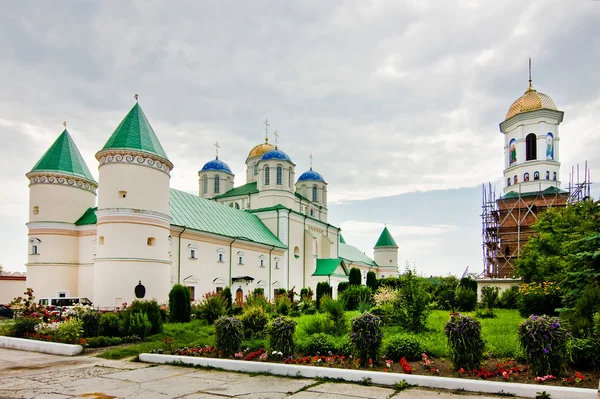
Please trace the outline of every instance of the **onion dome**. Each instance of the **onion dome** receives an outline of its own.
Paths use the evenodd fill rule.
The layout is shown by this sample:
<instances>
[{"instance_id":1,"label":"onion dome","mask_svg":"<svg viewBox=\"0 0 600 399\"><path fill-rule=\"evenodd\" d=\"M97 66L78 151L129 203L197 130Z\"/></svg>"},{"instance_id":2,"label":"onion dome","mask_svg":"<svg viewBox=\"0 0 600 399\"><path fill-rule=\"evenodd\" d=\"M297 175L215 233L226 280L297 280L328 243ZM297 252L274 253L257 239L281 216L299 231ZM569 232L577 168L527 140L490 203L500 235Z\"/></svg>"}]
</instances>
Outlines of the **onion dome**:
<instances>
[{"instance_id":1,"label":"onion dome","mask_svg":"<svg viewBox=\"0 0 600 399\"><path fill-rule=\"evenodd\" d=\"M268 139L266 139L264 143L259 144L252 148L252 149L249 153L248 158L252 158L254 157L261 156L272 150L276 148L274 145L268 143Z\"/></svg>"},{"instance_id":2,"label":"onion dome","mask_svg":"<svg viewBox=\"0 0 600 399\"><path fill-rule=\"evenodd\" d=\"M507 120L519 114L540 109L558 110L553 100L546 94L537 91L530 85L528 90L512 104L507 113L505 120Z\"/></svg>"},{"instance_id":3,"label":"onion dome","mask_svg":"<svg viewBox=\"0 0 600 399\"><path fill-rule=\"evenodd\" d=\"M314 181L320 181L325 182L324 178L317 172L311 169L310 170L303 173L302 173L298 179L298 181L303 181L307 180Z\"/></svg>"},{"instance_id":4,"label":"onion dome","mask_svg":"<svg viewBox=\"0 0 600 399\"><path fill-rule=\"evenodd\" d=\"M229 166L225 163L217 158L213 160L206 163L201 170L201 172L210 171L223 171L232 174L232 172Z\"/></svg>"},{"instance_id":5,"label":"onion dome","mask_svg":"<svg viewBox=\"0 0 600 399\"><path fill-rule=\"evenodd\" d=\"M292 162L290 158L287 154L275 147L275 148L270 151L266 153L262 156L262 160L281 160L285 161Z\"/></svg>"}]
</instances>

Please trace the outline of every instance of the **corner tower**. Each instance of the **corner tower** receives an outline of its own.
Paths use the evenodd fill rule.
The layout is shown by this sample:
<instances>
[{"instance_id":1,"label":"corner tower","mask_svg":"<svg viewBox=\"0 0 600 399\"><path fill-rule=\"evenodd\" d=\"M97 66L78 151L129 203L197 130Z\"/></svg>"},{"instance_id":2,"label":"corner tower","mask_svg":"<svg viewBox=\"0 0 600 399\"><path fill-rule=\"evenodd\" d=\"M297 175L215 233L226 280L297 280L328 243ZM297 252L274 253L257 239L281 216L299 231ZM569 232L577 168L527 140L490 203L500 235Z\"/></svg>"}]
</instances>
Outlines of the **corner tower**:
<instances>
[{"instance_id":1,"label":"corner tower","mask_svg":"<svg viewBox=\"0 0 600 399\"><path fill-rule=\"evenodd\" d=\"M134 297L134 289L140 280L146 288L146 298L153 298L159 301L167 301L170 284L170 261L169 257L170 237L169 195L170 187L170 172L173 167L150 124L137 102L116 129L105 145L96 155L99 164L99 180L102 188L98 196L97 225L97 254L94 270L94 304L101 307L120 306L122 302L130 302Z\"/></svg>"},{"instance_id":2,"label":"corner tower","mask_svg":"<svg viewBox=\"0 0 600 399\"><path fill-rule=\"evenodd\" d=\"M379 238L374 247L374 260L377 265L381 267L398 267L398 248L399 248L386 226L384 228Z\"/></svg>"},{"instance_id":3,"label":"corner tower","mask_svg":"<svg viewBox=\"0 0 600 399\"><path fill-rule=\"evenodd\" d=\"M68 131L65 129L26 176L29 180L29 202L27 286L33 288L37 297L54 297L62 294L68 296L79 295L78 288L79 243L77 229L74 223L90 208L95 206L97 185Z\"/></svg>"},{"instance_id":4,"label":"corner tower","mask_svg":"<svg viewBox=\"0 0 600 399\"><path fill-rule=\"evenodd\" d=\"M215 159L206 163L198 173L199 179L199 197L209 199L221 194L225 193L234 187L234 177L235 177L230 168L226 163L220 160L217 153L217 155Z\"/></svg>"}]
</instances>

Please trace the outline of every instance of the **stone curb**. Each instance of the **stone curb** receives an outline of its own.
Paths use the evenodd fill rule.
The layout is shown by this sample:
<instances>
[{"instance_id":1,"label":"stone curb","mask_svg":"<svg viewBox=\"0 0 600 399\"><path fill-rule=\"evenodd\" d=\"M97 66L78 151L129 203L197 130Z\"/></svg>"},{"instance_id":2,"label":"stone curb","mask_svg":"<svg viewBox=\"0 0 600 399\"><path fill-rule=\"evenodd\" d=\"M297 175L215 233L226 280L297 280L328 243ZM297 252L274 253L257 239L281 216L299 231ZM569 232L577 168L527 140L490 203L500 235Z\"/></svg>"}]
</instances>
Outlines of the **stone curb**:
<instances>
[{"instance_id":1,"label":"stone curb","mask_svg":"<svg viewBox=\"0 0 600 399\"><path fill-rule=\"evenodd\" d=\"M65 344L61 343L41 341L34 340L0 336L0 347L3 348L21 350L68 356L74 356L79 354L83 351L83 347L80 345Z\"/></svg>"},{"instance_id":2,"label":"stone curb","mask_svg":"<svg viewBox=\"0 0 600 399\"><path fill-rule=\"evenodd\" d=\"M408 374L389 373L359 370L354 370L270 363L184 356L152 354L139 354L139 359L143 362L159 364L182 363L188 365L217 368L222 370L259 373L269 373L275 375L311 378L324 377L354 382L360 382L365 378L370 378L373 384L392 386L403 380L412 385L423 387L452 390L463 390L467 391L494 394L512 394L516 396L534 398L538 392L545 391L554 398L569 399L597 399L598 390L555 386L548 386L452 378L445 378Z\"/></svg>"}]
</instances>

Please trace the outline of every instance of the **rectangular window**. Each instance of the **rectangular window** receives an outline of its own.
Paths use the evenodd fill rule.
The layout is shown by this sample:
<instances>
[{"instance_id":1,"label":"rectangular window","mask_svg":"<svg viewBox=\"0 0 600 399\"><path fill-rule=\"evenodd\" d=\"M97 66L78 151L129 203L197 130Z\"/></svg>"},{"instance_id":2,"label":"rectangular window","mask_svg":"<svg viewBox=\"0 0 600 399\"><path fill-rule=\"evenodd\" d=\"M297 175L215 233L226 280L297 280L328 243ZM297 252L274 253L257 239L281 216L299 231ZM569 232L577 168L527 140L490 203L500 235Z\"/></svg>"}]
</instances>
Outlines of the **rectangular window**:
<instances>
[{"instance_id":1,"label":"rectangular window","mask_svg":"<svg viewBox=\"0 0 600 399\"><path fill-rule=\"evenodd\" d=\"M195 259L196 257L196 250L194 249L190 249L190 258Z\"/></svg>"},{"instance_id":2,"label":"rectangular window","mask_svg":"<svg viewBox=\"0 0 600 399\"><path fill-rule=\"evenodd\" d=\"M291 170L292 169L288 170L288 183L289 187L292 187L292 175Z\"/></svg>"},{"instance_id":3,"label":"rectangular window","mask_svg":"<svg viewBox=\"0 0 600 399\"><path fill-rule=\"evenodd\" d=\"M38 215L39 213L39 206L34 206L33 209L33 215Z\"/></svg>"},{"instance_id":4,"label":"rectangular window","mask_svg":"<svg viewBox=\"0 0 600 399\"><path fill-rule=\"evenodd\" d=\"M148 237L147 240L147 245L150 246L155 246L156 240L154 237Z\"/></svg>"},{"instance_id":5,"label":"rectangular window","mask_svg":"<svg viewBox=\"0 0 600 399\"><path fill-rule=\"evenodd\" d=\"M223 287L216 287L216 293L219 293L223 291Z\"/></svg>"},{"instance_id":6,"label":"rectangular window","mask_svg":"<svg viewBox=\"0 0 600 399\"><path fill-rule=\"evenodd\" d=\"M279 261L275 261L275 269L279 269Z\"/></svg>"},{"instance_id":7,"label":"rectangular window","mask_svg":"<svg viewBox=\"0 0 600 399\"><path fill-rule=\"evenodd\" d=\"M283 181L283 175L282 177L283 171L283 170L281 166L278 166L276 170L276 183L277 185L281 185L283 184L282 179Z\"/></svg>"},{"instance_id":8,"label":"rectangular window","mask_svg":"<svg viewBox=\"0 0 600 399\"><path fill-rule=\"evenodd\" d=\"M243 258L244 257L240 256L238 258L238 264L242 265L243 263Z\"/></svg>"},{"instance_id":9,"label":"rectangular window","mask_svg":"<svg viewBox=\"0 0 600 399\"><path fill-rule=\"evenodd\" d=\"M269 166L266 166L264 170L264 185L270 185L270 170Z\"/></svg>"},{"instance_id":10,"label":"rectangular window","mask_svg":"<svg viewBox=\"0 0 600 399\"><path fill-rule=\"evenodd\" d=\"M119 191L118 194L119 198L126 198L127 196L127 191Z\"/></svg>"},{"instance_id":11,"label":"rectangular window","mask_svg":"<svg viewBox=\"0 0 600 399\"><path fill-rule=\"evenodd\" d=\"M260 259L260 267L264 267L264 259Z\"/></svg>"},{"instance_id":12,"label":"rectangular window","mask_svg":"<svg viewBox=\"0 0 600 399\"><path fill-rule=\"evenodd\" d=\"M190 301L194 301L195 299L195 287L193 286L188 286L188 288L190 292Z\"/></svg>"},{"instance_id":13,"label":"rectangular window","mask_svg":"<svg viewBox=\"0 0 600 399\"><path fill-rule=\"evenodd\" d=\"M218 255L218 262L224 262L224 254L220 253Z\"/></svg>"},{"instance_id":14,"label":"rectangular window","mask_svg":"<svg viewBox=\"0 0 600 399\"><path fill-rule=\"evenodd\" d=\"M38 252L38 246L36 245L32 245L32 249L31 253L32 255L36 255L40 254Z\"/></svg>"}]
</instances>

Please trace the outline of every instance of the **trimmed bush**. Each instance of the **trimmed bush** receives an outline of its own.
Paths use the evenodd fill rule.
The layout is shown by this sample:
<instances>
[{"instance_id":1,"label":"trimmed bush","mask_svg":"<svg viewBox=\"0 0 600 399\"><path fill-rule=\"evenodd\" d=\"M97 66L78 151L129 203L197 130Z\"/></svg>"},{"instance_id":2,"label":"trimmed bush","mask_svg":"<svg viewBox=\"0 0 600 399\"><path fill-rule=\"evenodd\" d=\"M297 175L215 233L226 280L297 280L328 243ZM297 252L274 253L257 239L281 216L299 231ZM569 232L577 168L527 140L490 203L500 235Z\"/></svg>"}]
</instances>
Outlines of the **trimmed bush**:
<instances>
[{"instance_id":1,"label":"trimmed bush","mask_svg":"<svg viewBox=\"0 0 600 399\"><path fill-rule=\"evenodd\" d=\"M355 349L357 356L359 356L361 366L367 366L371 359L373 363L377 363L378 357L378 352L381 346L383 336L382 325L380 318L367 312L366 312L354 318L352 322L352 331L350 334L350 338Z\"/></svg>"},{"instance_id":2,"label":"trimmed bush","mask_svg":"<svg viewBox=\"0 0 600 399\"><path fill-rule=\"evenodd\" d=\"M416 272L407 267L405 274L402 276L405 283L401 286L399 298L393 309L392 319L397 318L401 326L402 326L410 331L417 332L424 330L429 312L428 306L430 297L425 288L425 280L415 274Z\"/></svg>"},{"instance_id":3,"label":"trimmed bush","mask_svg":"<svg viewBox=\"0 0 600 399\"><path fill-rule=\"evenodd\" d=\"M328 282L318 282L316 288L316 303L315 303L317 310L320 308L320 301L322 296L327 295L332 296L332 290Z\"/></svg>"},{"instance_id":4,"label":"trimmed bush","mask_svg":"<svg viewBox=\"0 0 600 399\"><path fill-rule=\"evenodd\" d=\"M252 295L255 296L263 296L264 298L264 289L262 288L255 288L253 291Z\"/></svg>"},{"instance_id":5,"label":"trimmed bush","mask_svg":"<svg viewBox=\"0 0 600 399\"><path fill-rule=\"evenodd\" d=\"M189 322L191 317L191 312L190 293L188 288L176 283L172 288L169 294L169 299L170 321L173 323L182 323Z\"/></svg>"},{"instance_id":6,"label":"trimmed bush","mask_svg":"<svg viewBox=\"0 0 600 399\"><path fill-rule=\"evenodd\" d=\"M83 336L88 337L95 337L99 336L102 332L100 322L101 315L96 312L89 312L82 315L81 318L83 325Z\"/></svg>"},{"instance_id":7,"label":"trimmed bush","mask_svg":"<svg viewBox=\"0 0 600 399\"><path fill-rule=\"evenodd\" d=\"M128 314L139 313L145 313L152 326L149 334L156 334L161 332L163 327L164 316L164 312L160 308L160 306L157 301L153 299L154 300L134 300L130 305L124 317L127 318Z\"/></svg>"},{"instance_id":8,"label":"trimmed bush","mask_svg":"<svg viewBox=\"0 0 600 399\"><path fill-rule=\"evenodd\" d=\"M304 354L309 355L315 355L319 354L324 355L328 354L329 352L336 353L337 349L335 341L333 337L324 333L318 333L310 336L307 340L303 342L303 346L300 348Z\"/></svg>"},{"instance_id":9,"label":"trimmed bush","mask_svg":"<svg viewBox=\"0 0 600 399\"><path fill-rule=\"evenodd\" d=\"M424 352L423 347L419 340L415 336L407 334L393 335L389 340L385 340L383 344L383 349L382 351L388 359L392 359L394 361L398 361L403 357L410 361L421 360L421 354Z\"/></svg>"},{"instance_id":10,"label":"trimmed bush","mask_svg":"<svg viewBox=\"0 0 600 399\"><path fill-rule=\"evenodd\" d=\"M24 337L26 333L33 334L36 332L36 328L41 322L40 318L26 317L19 317L15 319L14 323L11 328L11 335L19 338Z\"/></svg>"},{"instance_id":11,"label":"trimmed bush","mask_svg":"<svg viewBox=\"0 0 600 399\"><path fill-rule=\"evenodd\" d=\"M99 336L98 337L94 337L87 339L87 341L88 347L93 348L110 346L122 344L123 340L119 337L115 337Z\"/></svg>"},{"instance_id":12,"label":"trimmed bush","mask_svg":"<svg viewBox=\"0 0 600 399\"><path fill-rule=\"evenodd\" d=\"M466 370L471 370L478 369L482 361L485 345L481 335L481 326L480 322L468 316L457 314L451 316L445 327L445 333L448 338L448 343L451 360L456 371L463 367Z\"/></svg>"},{"instance_id":13,"label":"trimmed bush","mask_svg":"<svg viewBox=\"0 0 600 399\"><path fill-rule=\"evenodd\" d=\"M532 315L520 325L518 330L519 340L524 352L527 362L531 365L531 369L537 376L553 375L557 377L561 374L563 364L566 357L566 344L568 333L561 324L558 318L545 315L541 316Z\"/></svg>"},{"instance_id":14,"label":"trimmed bush","mask_svg":"<svg viewBox=\"0 0 600 399\"><path fill-rule=\"evenodd\" d=\"M76 343L83 337L84 330L83 329L83 322L76 318L72 318L68 320L61 323L58 328L57 334L62 342L71 344Z\"/></svg>"},{"instance_id":15,"label":"trimmed bush","mask_svg":"<svg viewBox=\"0 0 600 399\"><path fill-rule=\"evenodd\" d=\"M347 310L357 310L360 303L363 302L370 302L371 300L372 292L370 288L366 286L358 285L350 285L339 297L345 304Z\"/></svg>"},{"instance_id":16,"label":"trimmed bush","mask_svg":"<svg viewBox=\"0 0 600 399\"><path fill-rule=\"evenodd\" d=\"M343 292L349 287L349 283L347 282L340 282L338 285L337 290L338 296Z\"/></svg>"},{"instance_id":17,"label":"trimmed bush","mask_svg":"<svg viewBox=\"0 0 600 399\"><path fill-rule=\"evenodd\" d=\"M128 336L137 336L143 339L148 336L152 328L152 324L149 319L146 313L137 312L130 315L129 319Z\"/></svg>"},{"instance_id":18,"label":"trimmed bush","mask_svg":"<svg viewBox=\"0 0 600 399\"><path fill-rule=\"evenodd\" d=\"M361 285L362 283L362 276L361 271L357 268L351 268L349 272L349 284L350 286L355 285Z\"/></svg>"},{"instance_id":19,"label":"trimmed bush","mask_svg":"<svg viewBox=\"0 0 600 399\"><path fill-rule=\"evenodd\" d=\"M100 327L103 335L111 337L122 337L124 329L122 321L118 314L110 312L112 313L105 313L100 316Z\"/></svg>"},{"instance_id":20,"label":"trimmed bush","mask_svg":"<svg viewBox=\"0 0 600 399\"><path fill-rule=\"evenodd\" d=\"M375 272L370 271L367 273L366 280L366 286L368 286L374 292L377 288L377 280Z\"/></svg>"},{"instance_id":21,"label":"trimmed bush","mask_svg":"<svg viewBox=\"0 0 600 399\"><path fill-rule=\"evenodd\" d=\"M232 317L220 317L215 323L215 331L216 349L222 352L224 356L230 356L239 351L242 341L244 328L242 323L239 319Z\"/></svg>"},{"instance_id":22,"label":"trimmed bush","mask_svg":"<svg viewBox=\"0 0 600 399\"><path fill-rule=\"evenodd\" d=\"M286 317L279 317L274 319L270 325L268 330L269 334L271 348L272 350L282 352L283 356L289 356L293 355L295 347L294 340L294 335L297 322L291 319Z\"/></svg>"},{"instance_id":23,"label":"trimmed bush","mask_svg":"<svg viewBox=\"0 0 600 399\"><path fill-rule=\"evenodd\" d=\"M255 338L261 338L265 336L265 329L268 323L269 319L267 314L263 308L254 306L249 306L251 307L246 307L241 316L240 319L243 325L244 332L244 336L248 339Z\"/></svg>"},{"instance_id":24,"label":"trimmed bush","mask_svg":"<svg viewBox=\"0 0 600 399\"><path fill-rule=\"evenodd\" d=\"M475 310L477 303L477 292L470 289L459 286L456 291L455 301L455 305L460 311L464 311L466 312Z\"/></svg>"},{"instance_id":25,"label":"trimmed bush","mask_svg":"<svg viewBox=\"0 0 600 399\"><path fill-rule=\"evenodd\" d=\"M226 300L227 308L228 310L231 309L232 305L232 296L231 291L229 287L225 287L220 293L222 297Z\"/></svg>"},{"instance_id":26,"label":"trimmed bush","mask_svg":"<svg viewBox=\"0 0 600 399\"><path fill-rule=\"evenodd\" d=\"M519 293L519 286L513 286L503 291L499 298L498 303L498 307L506 309L517 309L517 301Z\"/></svg>"},{"instance_id":27,"label":"trimmed bush","mask_svg":"<svg viewBox=\"0 0 600 399\"><path fill-rule=\"evenodd\" d=\"M275 298L275 308L278 314L280 315L287 316L289 313L291 309L292 304L288 296L286 295L280 295Z\"/></svg>"},{"instance_id":28,"label":"trimmed bush","mask_svg":"<svg viewBox=\"0 0 600 399\"><path fill-rule=\"evenodd\" d=\"M216 320L221 317L227 315L227 302L225 298L218 293L205 293L200 303L193 305L193 310L196 317L206 321L212 324Z\"/></svg>"}]
</instances>

